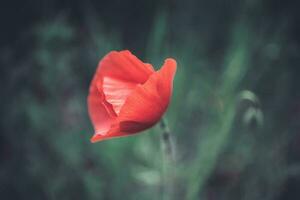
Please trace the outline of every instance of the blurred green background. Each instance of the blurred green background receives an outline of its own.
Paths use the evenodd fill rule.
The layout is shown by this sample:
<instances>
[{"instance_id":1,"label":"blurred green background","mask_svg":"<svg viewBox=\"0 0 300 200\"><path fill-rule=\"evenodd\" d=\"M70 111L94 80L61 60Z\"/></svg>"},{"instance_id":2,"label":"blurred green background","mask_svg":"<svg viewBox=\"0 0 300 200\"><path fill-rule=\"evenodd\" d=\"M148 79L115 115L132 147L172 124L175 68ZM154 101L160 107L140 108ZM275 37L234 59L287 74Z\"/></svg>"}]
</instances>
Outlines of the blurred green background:
<instances>
[{"instance_id":1,"label":"blurred green background","mask_svg":"<svg viewBox=\"0 0 300 200\"><path fill-rule=\"evenodd\" d=\"M30 0L18 2L8 1L1 6L0 19L1 23L0 44L1 123L0 146L0 199L59 200L63 199L86 200L154 200L159 199L186 200L279 200L300 199L300 34L299 5L298 1L260 0L230 0L226 1L170 0L127 1L115 0L106 1L52 0ZM144 61L151 63L158 69L166 57L174 57L178 62L178 70L175 78L172 102L166 114L175 144L176 160L166 168L160 145L161 131L158 126L135 136L109 140L94 144L88 142L94 131L88 117L86 102L89 84L99 60L109 51L128 49Z\"/></svg>"}]
</instances>

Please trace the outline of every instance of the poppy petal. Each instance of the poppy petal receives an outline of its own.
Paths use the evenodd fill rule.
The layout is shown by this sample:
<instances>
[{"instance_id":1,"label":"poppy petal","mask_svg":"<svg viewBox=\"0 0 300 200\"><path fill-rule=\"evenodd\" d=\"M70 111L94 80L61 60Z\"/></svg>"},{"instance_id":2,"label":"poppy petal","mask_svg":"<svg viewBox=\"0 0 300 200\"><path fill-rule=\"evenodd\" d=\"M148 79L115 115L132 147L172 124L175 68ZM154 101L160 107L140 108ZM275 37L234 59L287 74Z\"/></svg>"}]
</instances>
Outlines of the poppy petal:
<instances>
[{"instance_id":1,"label":"poppy petal","mask_svg":"<svg viewBox=\"0 0 300 200\"><path fill-rule=\"evenodd\" d=\"M118 117L118 121L130 121L141 122L144 124L151 124L155 121L160 117L162 112L164 111L162 106L160 97L158 95L156 87L157 83L157 75L155 72L144 85L138 85L131 95L129 95L124 104L122 108Z\"/></svg>"},{"instance_id":2,"label":"poppy petal","mask_svg":"<svg viewBox=\"0 0 300 200\"><path fill-rule=\"evenodd\" d=\"M158 120L159 121L162 115L166 110L169 103L171 92L172 94L173 81L174 75L176 71L176 61L172 59L167 59L161 70L151 75L149 79L146 83L142 85L138 85L130 95L129 95L120 111L119 115L117 119L119 122L119 131L123 131L129 133L134 133L148 128L155 124Z\"/></svg>"},{"instance_id":3,"label":"poppy petal","mask_svg":"<svg viewBox=\"0 0 300 200\"><path fill-rule=\"evenodd\" d=\"M164 103L168 105L169 103L173 88L173 82L174 76L176 72L176 68L177 64L175 60L171 58L169 58L165 60L164 64L161 69L157 72L159 75L158 81L157 88L159 95L162 99L162 103Z\"/></svg>"},{"instance_id":4,"label":"poppy petal","mask_svg":"<svg viewBox=\"0 0 300 200\"><path fill-rule=\"evenodd\" d=\"M128 96L136 86L136 85L140 83L144 83L154 71L151 65L147 63L144 63L128 51L123 51L119 52L113 51L103 58L99 65L100 70L100 74L103 78L100 90L102 89L105 96L105 100L112 105L114 112L118 115L125 101Z\"/></svg>"},{"instance_id":5,"label":"poppy petal","mask_svg":"<svg viewBox=\"0 0 300 200\"><path fill-rule=\"evenodd\" d=\"M154 71L153 67L149 64L148 63L144 63L135 56L129 51L127 50L123 50L125 51L116 52L118 51L113 51L109 53L101 60L99 64L100 72L103 77L108 77L125 81L139 83L143 83L147 81L149 77Z\"/></svg>"},{"instance_id":6,"label":"poppy petal","mask_svg":"<svg viewBox=\"0 0 300 200\"><path fill-rule=\"evenodd\" d=\"M115 132L112 134L107 134L103 135L99 134L94 134L92 138L91 137L91 142L93 143L109 139L119 137L124 137L129 135L123 132Z\"/></svg>"},{"instance_id":7,"label":"poppy petal","mask_svg":"<svg viewBox=\"0 0 300 200\"><path fill-rule=\"evenodd\" d=\"M91 84L90 91L88 98L88 110L95 132L94 136L91 141L95 143L95 137L97 136L106 134L109 130L111 126L113 119L109 114L105 108L101 99L101 94L98 90L95 84L96 79L94 79Z\"/></svg>"},{"instance_id":8,"label":"poppy petal","mask_svg":"<svg viewBox=\"0 0 300 200\"><path fill-rule=\"evenodd\" d=\"M121 80L108 77L104 77L103 80L103 84L102 86L106 101L112 105L114 110L117 115L119 114L120 110L129 94L131 94L131 93L136 86L138 84L134 83L125 81L121 81Z\"/></svg>"}]
</instances>

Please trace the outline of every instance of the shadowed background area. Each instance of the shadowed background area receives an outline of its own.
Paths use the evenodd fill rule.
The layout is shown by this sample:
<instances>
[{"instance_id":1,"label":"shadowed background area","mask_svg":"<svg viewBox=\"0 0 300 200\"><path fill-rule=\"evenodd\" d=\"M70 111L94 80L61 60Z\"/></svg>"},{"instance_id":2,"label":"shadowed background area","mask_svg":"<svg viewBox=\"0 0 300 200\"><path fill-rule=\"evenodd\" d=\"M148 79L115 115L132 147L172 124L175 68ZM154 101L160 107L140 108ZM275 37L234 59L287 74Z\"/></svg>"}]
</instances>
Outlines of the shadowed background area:
<instances>
[{"instance_id":1,"label":"shadowed background area","mask_svg":"<svg viewBox=\"0 0 300 200\"><path fill-rule=\"evenodd\" d=\"M1 23L0 42L1 126L0 143L0 199L16 199L47 200L62 199L87 200L152 199L225 200L292 200L300 198L300 43L300 26L299 3L293 1L249 0L245 1L233 0L226 1L170 0L123 1L119 0L104 1L52 0L8 1L1 6L0 19ZM153 64L158 70L166 57L174 57L179 64L175 80L172 102L166 114L176 146L176 159L172 167L172 178L165 177L165 169L160 141L161 131L158 126L135 136L110 140L94 144L88 142L94 131L88 117L86 99L90 82L99 60L109 51L127 49L144 61ZM166 192L165 184L172 188Z\"/></svg>"}]
</instances>

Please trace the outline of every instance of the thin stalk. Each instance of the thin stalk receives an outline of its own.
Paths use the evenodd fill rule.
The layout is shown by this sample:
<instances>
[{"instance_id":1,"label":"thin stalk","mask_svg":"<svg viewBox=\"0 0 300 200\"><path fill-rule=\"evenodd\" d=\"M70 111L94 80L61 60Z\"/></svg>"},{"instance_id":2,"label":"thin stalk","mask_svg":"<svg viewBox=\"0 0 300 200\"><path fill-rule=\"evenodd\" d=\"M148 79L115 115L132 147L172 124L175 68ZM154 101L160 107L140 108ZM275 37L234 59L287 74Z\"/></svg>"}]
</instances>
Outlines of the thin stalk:
<instances>
[{"instance_id":1,"label":"thin stalk","mask_svg":"<svg viewBox=\"0 0 300 200\"><path fill-rule=\"evenodd\" d=\"M169 128L165 119L160 120L160 128L162 129L161 140L162 160L163 169L162 176L162 184L163 182L162 191L162 199L165 200L174 199L174 177L175 151L175 147L170 129Z\"/></svg>"}]
</instances>

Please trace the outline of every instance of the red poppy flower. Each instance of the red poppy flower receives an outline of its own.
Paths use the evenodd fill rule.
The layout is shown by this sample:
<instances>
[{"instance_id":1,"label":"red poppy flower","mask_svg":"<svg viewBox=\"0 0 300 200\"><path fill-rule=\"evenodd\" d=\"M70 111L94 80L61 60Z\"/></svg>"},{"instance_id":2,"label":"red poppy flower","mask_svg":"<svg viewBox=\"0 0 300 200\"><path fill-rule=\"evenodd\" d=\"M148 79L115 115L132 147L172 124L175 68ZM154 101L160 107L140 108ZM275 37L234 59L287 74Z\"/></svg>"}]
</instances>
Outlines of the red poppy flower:
<instances>
[{"instance_id":1,"label":"red poppy flower","mask_svg":"<svg viewBox=\"0 0 300 200\"><path fill-rule=\"evenodd\" d=\"M144 130L152 126L159 121L169 104L173 85L173 80L176 70L176 61L170 58L166 59L164 64L160 70L155 71L151 64L144 63L128 51L113 51L107 54L100 62L97 69L90 86L88 100L88 109L91 120L95 130L95 134L90 141L95 142L115 137L127 136Z\"/></svg>"}]
</instances>

